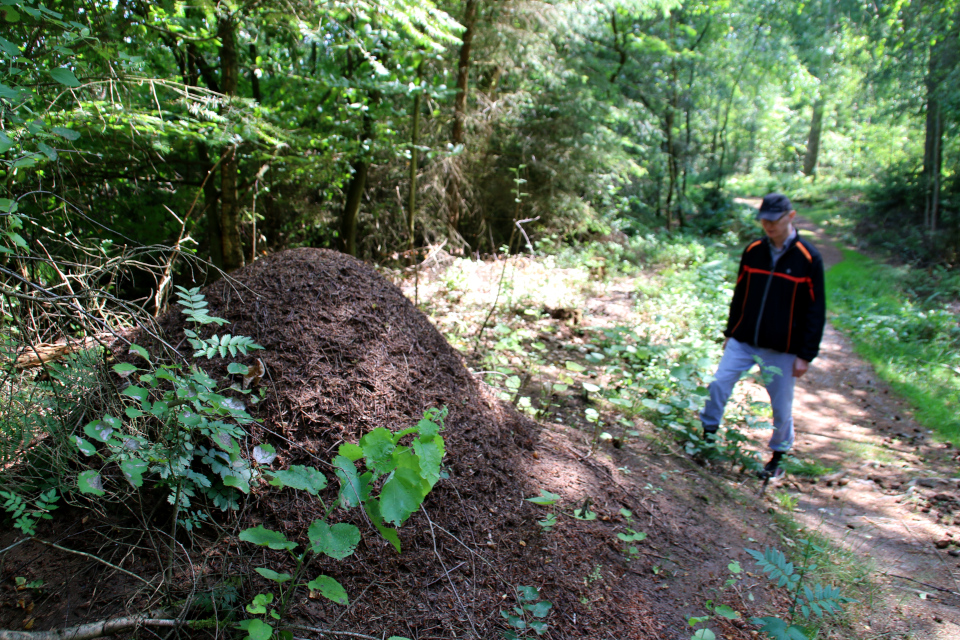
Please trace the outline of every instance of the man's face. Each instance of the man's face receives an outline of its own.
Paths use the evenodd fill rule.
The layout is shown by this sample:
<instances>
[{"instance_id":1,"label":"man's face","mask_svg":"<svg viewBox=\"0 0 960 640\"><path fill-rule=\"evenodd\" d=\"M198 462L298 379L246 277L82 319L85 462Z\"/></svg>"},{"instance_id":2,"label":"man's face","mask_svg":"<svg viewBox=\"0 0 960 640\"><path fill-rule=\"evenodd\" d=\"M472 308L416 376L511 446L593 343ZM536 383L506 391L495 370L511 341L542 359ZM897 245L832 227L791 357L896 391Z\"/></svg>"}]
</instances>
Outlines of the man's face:
<instances>
[{"instance_id":1,"label":"man's face","mask_svg":"<svg viewBox=\"0 0 960 640\"><path fill-rule=\"evenodd\" d=\"M780 246L788 237L792 221L796 215L796 211L792 210L774 221L765 219L761 219L760 221L766 234L775 245Z\"/></svg>"}]
</instances>

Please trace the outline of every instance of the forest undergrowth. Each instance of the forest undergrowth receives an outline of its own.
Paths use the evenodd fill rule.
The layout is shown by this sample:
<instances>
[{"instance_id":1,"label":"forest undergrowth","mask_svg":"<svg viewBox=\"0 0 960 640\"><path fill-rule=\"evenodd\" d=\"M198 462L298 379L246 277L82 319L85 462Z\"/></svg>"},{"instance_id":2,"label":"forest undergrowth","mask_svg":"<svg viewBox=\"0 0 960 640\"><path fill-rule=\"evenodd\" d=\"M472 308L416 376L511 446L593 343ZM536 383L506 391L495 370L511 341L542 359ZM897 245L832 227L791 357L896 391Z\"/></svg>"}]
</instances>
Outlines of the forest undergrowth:
<instances>
[{"instance_id":1,"label":"forest undergrowth","mask_svg":"<svg viewBox=\"0 0 960 640\"><path fill-rule=\"evenodd\" d=\"M575 247L540 242L540 255L509 258L508 265L453 258L419 282L418 290L406 292L420 296L421 306L450 341L461 349L474 371L508 401L538 420L577 427L582 446L594 452L607 447L655 450L682 458L707 459L709 468L730 480L729 500L750 502L741 481L759 467L771 416L769 404L739 386L729 406L719 443L709 446L701 440L698 412L721 351L722 333L743 238L731 230L713 241L684 234L660 234L617 241L600 241ZM832 546L827 538L795 522L790 514L796 500L783 490L772 494L782 529L789 532L783 554L773 548L754 556L779 579L788 559L796 562L798 574L784 580L797 580L809 567L808 581L835 585L833 619L821 626L844 634L847 617L838 605L855 596L869 600L873 589L861 560ZM813 478L831 471L816 460L790 457L785 465L796 478ZM712 638L708 616L690 616L693 638ZM767 628L754 619L772 637L787 637L787 625ZM732 562L729 582L736 585L742 567ZM553 522L548 518L539 524L549 528ZM758 381L764 372L752 373Z\"/></svg>"}]
</instances>

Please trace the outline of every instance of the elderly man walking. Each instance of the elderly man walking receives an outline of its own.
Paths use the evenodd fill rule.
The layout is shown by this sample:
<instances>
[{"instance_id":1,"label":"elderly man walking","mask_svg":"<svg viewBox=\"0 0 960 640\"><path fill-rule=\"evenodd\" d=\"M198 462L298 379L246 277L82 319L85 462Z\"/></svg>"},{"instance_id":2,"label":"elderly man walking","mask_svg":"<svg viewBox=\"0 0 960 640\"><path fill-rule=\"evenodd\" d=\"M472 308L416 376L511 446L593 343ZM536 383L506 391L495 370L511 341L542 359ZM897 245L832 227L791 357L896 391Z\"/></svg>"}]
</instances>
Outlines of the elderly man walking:
<instances>
[{"instance_id":1,"label":"elderly man walking","mask_svg":"<svg viewBox=\"0 0 960 640\"><path fill-rule=\"evenodd\" d=\"M714 380L709 386L709 397L700 415L706 441L714 441L729 396L741 375L756 364L760 363L773 411L774 432L769 442L772 457L758 474L761 479L775 478L784 474L778 463L794 444L794 426L792 412L795 379L801 377L818 354L825 322L824 270L821 255L811 243L799 235L793 224L796 213L787 197L777 192L764 196L758 216L766 236L749 244L743 251L726 329L723 355Z\"/></svg>"}]
</instances>

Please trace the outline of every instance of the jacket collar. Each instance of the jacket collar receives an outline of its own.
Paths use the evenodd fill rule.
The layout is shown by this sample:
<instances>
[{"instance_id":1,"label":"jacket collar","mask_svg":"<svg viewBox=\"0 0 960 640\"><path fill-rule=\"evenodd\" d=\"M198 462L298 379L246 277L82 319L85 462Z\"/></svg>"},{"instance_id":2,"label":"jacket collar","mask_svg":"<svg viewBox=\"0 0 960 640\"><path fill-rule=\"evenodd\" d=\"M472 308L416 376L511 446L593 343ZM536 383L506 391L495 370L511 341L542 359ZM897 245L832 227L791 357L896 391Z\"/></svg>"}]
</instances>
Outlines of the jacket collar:
<instances>
[{"instance_id":1,"label":"jacket collar","mask_svg":"<svg viewBox=\"0 0 960 640\"><path fill-rule=\"evenodd\" d=\"M783 251L785 252L800 240L799 228L792 227L792 233L785 242ZM772 249L773 247L772 242L768 236L764 235L763 239L767 247Z\"/></svg>"}]
</instances>

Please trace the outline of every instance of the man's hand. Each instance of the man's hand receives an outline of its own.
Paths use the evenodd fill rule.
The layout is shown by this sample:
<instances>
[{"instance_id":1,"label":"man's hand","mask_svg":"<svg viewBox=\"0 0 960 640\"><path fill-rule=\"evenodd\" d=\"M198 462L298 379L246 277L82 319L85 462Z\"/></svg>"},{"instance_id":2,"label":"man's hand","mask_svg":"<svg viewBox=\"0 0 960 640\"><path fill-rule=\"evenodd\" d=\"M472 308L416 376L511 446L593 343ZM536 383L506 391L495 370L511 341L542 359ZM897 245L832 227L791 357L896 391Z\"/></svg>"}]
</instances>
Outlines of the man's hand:
<instances>
[{"instance_id":1,"label":"man's hand","mask_svg":"<svg viewBox=\"0 0 960 640\"><path fill-rule=\"evenodd\" d=\"M809 362L798 357L794 361L792 373L793 377L799 378L807 372L809 368Z\"/></svg>"}]
</instances>

